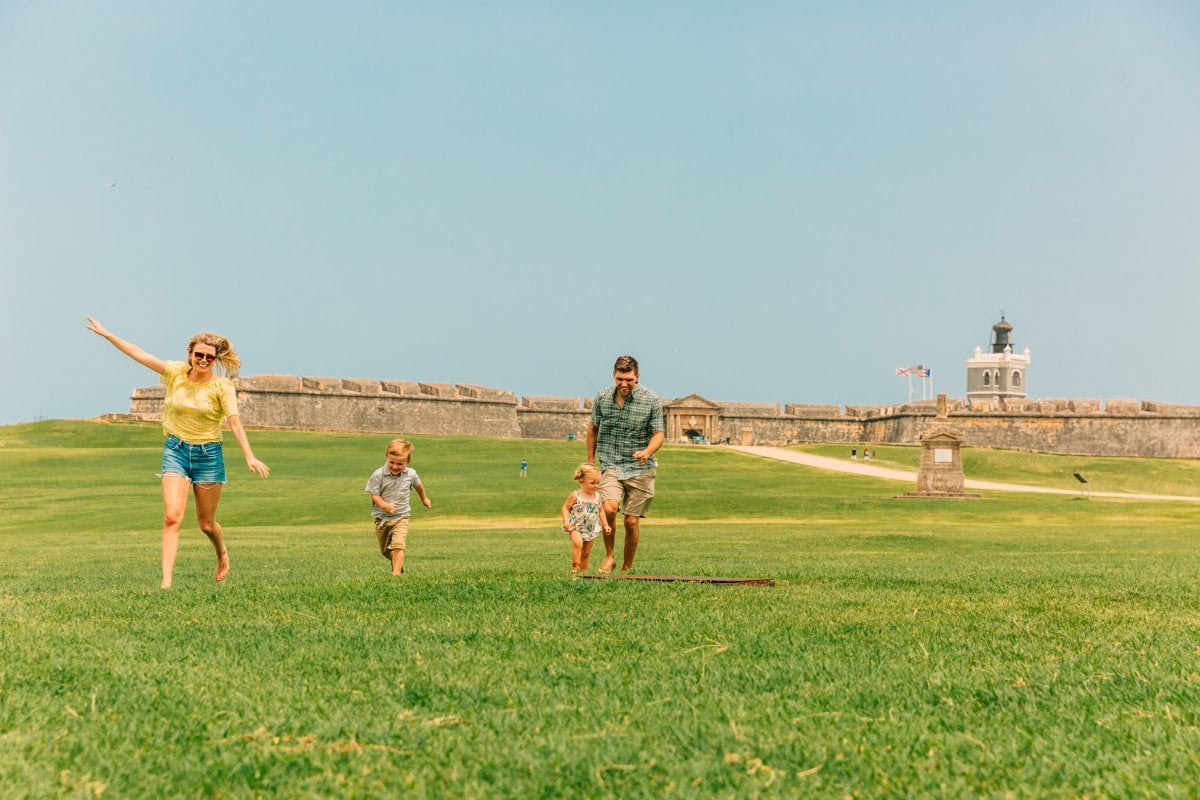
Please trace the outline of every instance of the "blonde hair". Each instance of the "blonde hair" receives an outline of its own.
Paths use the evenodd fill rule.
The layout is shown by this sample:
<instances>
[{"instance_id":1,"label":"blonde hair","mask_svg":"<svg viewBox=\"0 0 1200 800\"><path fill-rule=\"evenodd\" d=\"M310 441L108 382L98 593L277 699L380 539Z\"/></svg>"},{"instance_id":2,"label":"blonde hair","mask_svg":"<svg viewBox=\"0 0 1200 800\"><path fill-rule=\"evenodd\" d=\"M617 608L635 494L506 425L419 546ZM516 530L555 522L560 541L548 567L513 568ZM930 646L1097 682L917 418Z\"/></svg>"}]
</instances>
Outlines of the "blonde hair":
<instances>
[{"instance_id":1,"label":"blonde hair","mask_svg":"<svg viewBox=\"0 0 1200 800\"><path fill-rule=\"evenodd\" d=\"M594 473L598 476L602 474L600 471L595 465L584 463L577 468L573 476L573 480L580 483L589 474Z\"/></svg>"},{"instance_id":2,"label":"blonde hair","mask_svg":"<svg viewBox=\"0 0 1200 800\"><path fill-rule=\"evenodd\" d=\"M216 363L229 378L237 377L241 364L241 360L228 339L218 334L209 332L200 332L193 336L187 344L187 354L189 362L196 344L206 344L215 348L216 356Z\"/></svg>"},{"instance_id":3,"label":"blonde hair","mask_svg":"<svg viewBox=\"0 0 1200 800\"><path fill-rule=\"evenodd\" d=\"M390 441L387 446L386 455L401 457L407 459L411 457L412 446L410 442L402 438L397 438Z\"/></svg>"}]
</instances>

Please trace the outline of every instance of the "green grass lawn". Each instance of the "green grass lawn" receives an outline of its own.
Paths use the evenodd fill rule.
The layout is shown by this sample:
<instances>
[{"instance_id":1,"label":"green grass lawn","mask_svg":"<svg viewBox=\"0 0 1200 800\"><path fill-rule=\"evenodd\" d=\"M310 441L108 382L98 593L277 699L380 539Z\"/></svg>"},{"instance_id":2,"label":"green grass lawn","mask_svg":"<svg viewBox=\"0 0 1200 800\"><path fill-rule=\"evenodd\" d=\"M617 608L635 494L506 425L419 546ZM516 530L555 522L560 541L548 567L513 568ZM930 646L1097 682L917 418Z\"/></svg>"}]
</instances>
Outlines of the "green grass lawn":
<instances>
[{"instance_id":1,"label":"green grass lawn","mask_svg":"<svg viewBox=\"0 0 1200 800\"><path fill-rule=\"evenodd\" d=\"M171 591L158 587L160 432L150 425L49 422L0 429L0 793L5 797L944 797L1197 797L1200 781L1200 506L995 492L971 502L897 500L898 483L822 472L715 448L670 446L663 451L653 516L645 522L638 572L774 578L774 588L579 580L570 577L568 544L557 515L583 451L582 443L415 436L413 458L435 507L413 511L406 576L395 580L375 548L364 482L381 461L388 436L251 431L255 450L273 469L268 481L251 478L234 446L227 448L232 479L220 507L234 569L225 584L214 585L212 550L189 517ZM1190 494L1196 462L1057 457L964 450L968 477L1005 480L1083 467L1112 484L1096 489ZM879 448L879 463L916 466L915 448ZM530 461L529 478L517 478L521 457Z\"/></svg>"}]
</instances>

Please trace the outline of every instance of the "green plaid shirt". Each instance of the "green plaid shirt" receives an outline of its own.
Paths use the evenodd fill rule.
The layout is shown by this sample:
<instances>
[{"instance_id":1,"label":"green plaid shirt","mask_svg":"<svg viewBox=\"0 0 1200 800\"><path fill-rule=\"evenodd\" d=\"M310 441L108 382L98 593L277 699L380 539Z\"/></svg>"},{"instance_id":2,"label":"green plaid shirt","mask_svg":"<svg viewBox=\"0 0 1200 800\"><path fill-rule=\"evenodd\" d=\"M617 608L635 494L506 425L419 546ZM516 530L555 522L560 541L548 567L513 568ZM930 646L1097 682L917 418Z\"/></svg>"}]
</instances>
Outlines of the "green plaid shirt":
<instances>
[{"instance_id":1,"label":"green plaid shirt","mask_svg":"<svg viewBox=\"0 0 1200 800\"><path fill-rule=\"evenodd\" d=\"M632 454L645 449L654 433L665 431L664 418L661 401L653 391L638 385L621 406L615 401L616 385L598 393L593 403L591 421L597 430L596 455L602 470L616 469L619 479L623 480L637 476L656 467L656 460L652 457L644 464L635 460Z\"/></svg>"}]
</instances>

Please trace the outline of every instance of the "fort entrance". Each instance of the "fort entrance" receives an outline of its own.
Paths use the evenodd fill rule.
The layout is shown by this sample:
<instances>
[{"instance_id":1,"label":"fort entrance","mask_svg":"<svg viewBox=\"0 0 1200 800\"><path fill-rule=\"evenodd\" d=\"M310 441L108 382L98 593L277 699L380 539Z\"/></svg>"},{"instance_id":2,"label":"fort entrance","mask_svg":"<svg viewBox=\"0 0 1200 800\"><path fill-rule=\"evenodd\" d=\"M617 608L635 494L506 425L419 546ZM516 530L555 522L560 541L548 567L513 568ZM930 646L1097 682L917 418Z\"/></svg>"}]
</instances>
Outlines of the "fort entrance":
<instances>
[{"instance_id":1,"label":"fort entrance","mask_svg":"<svg viewBox=\"0 0 1200 800\"><path fill-rule=\"evenodd\" d=\"M721 437L719 424L720 406L696 394L691 395L671 401L663 401L666 442L681 443L704 441L714 441Z\"/></svg>"}]
</instances>

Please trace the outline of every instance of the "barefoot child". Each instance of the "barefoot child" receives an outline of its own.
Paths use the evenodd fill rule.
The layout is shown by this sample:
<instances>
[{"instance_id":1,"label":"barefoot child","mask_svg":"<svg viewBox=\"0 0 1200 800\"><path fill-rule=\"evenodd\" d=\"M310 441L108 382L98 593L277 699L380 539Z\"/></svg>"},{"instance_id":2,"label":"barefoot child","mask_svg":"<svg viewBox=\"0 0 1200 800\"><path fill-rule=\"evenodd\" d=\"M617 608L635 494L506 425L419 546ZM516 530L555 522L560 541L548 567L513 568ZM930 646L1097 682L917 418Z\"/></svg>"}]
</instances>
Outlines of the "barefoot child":
<instances>
[{"instance_id":1,"label":"barefoot child","mask_svg":"<svg viewBox=\"0 0 1200 800\"><path fill-rule=\"evenodd\" d=\"M394 439L387 445L385 465L376 470L369 479L366 488L372 499L372 512L378 542L382 555L390 560L393 575L403 574L408 524L411 513L410 500L410 490L415 488L424 506L431 509L431 503L417 473L409 465L412 447L405 439Z\"/></svg>"},{"instance_id":2,"label":"barefoot child","mask_svg":"<svg viewBox=\"0 0 1200 800\"><path fill-rule=\"evenodd\" d=\"M590 554L595 537L602 532L607 533L611 531L608 522L601 513L601 503L598 491L602 473L593 465L583 464L574 472L573 479L580 484L580 489L569 494L561 509L563 523L562 528L570 537L572 546L571 553L572 572L587 571Z\"/></svg>"}]
</instances>

